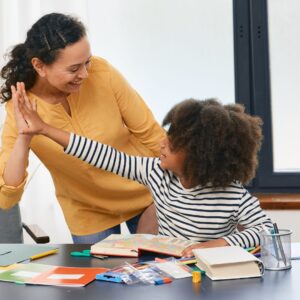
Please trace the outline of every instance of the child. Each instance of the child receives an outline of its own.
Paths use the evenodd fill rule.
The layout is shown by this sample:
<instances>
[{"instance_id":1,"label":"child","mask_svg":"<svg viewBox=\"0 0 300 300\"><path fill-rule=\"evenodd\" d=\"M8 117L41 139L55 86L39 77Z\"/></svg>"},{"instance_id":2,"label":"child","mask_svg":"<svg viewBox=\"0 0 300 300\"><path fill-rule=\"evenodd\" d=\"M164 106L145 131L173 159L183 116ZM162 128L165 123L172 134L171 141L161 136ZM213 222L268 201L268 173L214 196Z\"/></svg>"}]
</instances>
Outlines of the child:
<instances>
[{"instance_id":1,"label":"child","mask_svg":"<svg viewBox=\"0 0 300 300\"><path fill-rule=\"evenodd\" d=\"M42 121L36 111L36 105L29 102L24 92L15 92L15 107L20 109L26 122L18 122L25 125L21 126L20 131L25 134L41 134L46 136L63 146L65 153L76 157L96 167L101 168L145 185L151 190L156 205L160 234L193 240L197 243L184 250L183 256L191 256L193 248L213 247L231 245L239 245L243 247L250 247L259 245L260 241L259 233L262 225L271 228L272 224L270 220L261 209L258 200L250 194L242 185L250 181L254 176L257 164L257 153L260 147L262 138L260 118L251 116L245 113L243 107L237 104L223 105L213 99L202 101L191 99L183 101L172 108L163 121L163 125L168 125L167 137L160 143L161 153L160 158L135 157L122 153L111 147L89 139L51 127ZM238 231L237 224L244 227L244 231Z\"/></svg>"}]
</instances>

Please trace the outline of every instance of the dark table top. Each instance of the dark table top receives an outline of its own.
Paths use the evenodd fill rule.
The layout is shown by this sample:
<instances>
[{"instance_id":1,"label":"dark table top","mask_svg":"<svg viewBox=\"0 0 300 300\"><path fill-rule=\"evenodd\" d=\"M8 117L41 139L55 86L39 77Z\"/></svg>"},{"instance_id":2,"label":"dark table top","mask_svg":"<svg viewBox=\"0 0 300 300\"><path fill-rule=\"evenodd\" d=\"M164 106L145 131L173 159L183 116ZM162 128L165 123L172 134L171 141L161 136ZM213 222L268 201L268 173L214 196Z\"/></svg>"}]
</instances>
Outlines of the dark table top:
<instances>
[{"instance_id":1,"label":"dark table top","mask_svg":"<svg viewBox=\"0 0 300 300\"><path fill-rule=\"evenodd\" d=\"M266 271L262 278L257 278L233 280L221 281L213 281L202 275L202 280L200 284L193 284L191 278L174 280L172 283L158 286L148 285L129 285L99 281L95 281L84 287L68 287L20 285L8 282L0 282L0 300L54 300L105 299L112 300L116 299L145 300L183 299L230 300L234 299L245 300L300 300L300 261L296 260L292 262L292 269L283 271ZM94 267L103 267L112 268L122 264L125 261L132 263L138 260L133 258L111 258L103 260L85 257L71 257L69 252L87 249L89 249L90 245L78 245L69 244L65 245L59 245L59 253L39 259L33 262L63 266Z\"/></svg>"}]
</instances>

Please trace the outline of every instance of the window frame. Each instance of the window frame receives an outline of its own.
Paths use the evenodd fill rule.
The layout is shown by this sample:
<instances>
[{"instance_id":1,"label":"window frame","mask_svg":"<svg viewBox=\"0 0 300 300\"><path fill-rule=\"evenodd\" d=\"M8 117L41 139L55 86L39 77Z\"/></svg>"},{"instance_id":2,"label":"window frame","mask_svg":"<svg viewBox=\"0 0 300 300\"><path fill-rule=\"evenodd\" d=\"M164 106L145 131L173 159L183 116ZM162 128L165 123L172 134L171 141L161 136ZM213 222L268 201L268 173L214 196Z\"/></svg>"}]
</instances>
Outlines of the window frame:
<instances>
[{"instance_id":1,"label":"window frame","mask_svg":"<svg viewBox=\"0 0 300 300\"><path fill-rule=\"evenodd\" d=\"M259 165L256 176L248 187L251 192L277 192L300 193L300 172L274 172L273 155L272 123L271 106L270 81L269 47L268 42L268 17L267 0L233 0L234 34L234 51L235 73L235 94L236 102L244 105L248 113L259 116L264 120L263 129L264 139L259 156Z\"/></svg>"}]
</instances>

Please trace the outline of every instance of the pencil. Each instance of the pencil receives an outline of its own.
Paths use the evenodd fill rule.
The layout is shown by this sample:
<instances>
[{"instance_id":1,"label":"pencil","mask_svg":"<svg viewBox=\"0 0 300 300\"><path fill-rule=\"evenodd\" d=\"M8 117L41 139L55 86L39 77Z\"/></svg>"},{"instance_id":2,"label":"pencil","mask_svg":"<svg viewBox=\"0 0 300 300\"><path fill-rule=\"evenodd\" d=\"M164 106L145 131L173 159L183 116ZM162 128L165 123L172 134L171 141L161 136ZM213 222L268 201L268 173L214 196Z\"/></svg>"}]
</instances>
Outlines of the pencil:
<instances>
[{"instance_id":1,"label":"pencil","mask_svg":"<svg viewBox=\"0 0 300 300\"><path fill-rule=\"evenodd\" d=\"M59 249L54 249L49 251L48 251L35 255L30 257L30 260L34 260L39 258L53 254L59 251L57 250Z\"/></svg>"}]
</instances>

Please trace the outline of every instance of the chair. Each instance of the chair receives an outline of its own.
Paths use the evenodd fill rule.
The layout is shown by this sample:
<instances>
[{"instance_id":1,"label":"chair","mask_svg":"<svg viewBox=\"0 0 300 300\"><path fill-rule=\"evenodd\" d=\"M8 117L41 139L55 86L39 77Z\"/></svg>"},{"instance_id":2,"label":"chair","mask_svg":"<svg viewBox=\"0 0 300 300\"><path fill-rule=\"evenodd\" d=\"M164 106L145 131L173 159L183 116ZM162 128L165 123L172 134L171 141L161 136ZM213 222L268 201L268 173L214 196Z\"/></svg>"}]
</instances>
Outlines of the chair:
<instances>
[{"instance_id":1,"label":"chair","mask_svg":"<svg viewBox=\"0 0 300 300\"><path fill-rule=\"evenodd\" d=\"M31 237L36 243L48 243L50 239L40 228L38 225L34 224L28 225L22 223L19 205L15 205L14 207L8 210L4 210L0 209L0 243L24 243L23 234L23 228Z\"/></svg>"}]
</instances>

